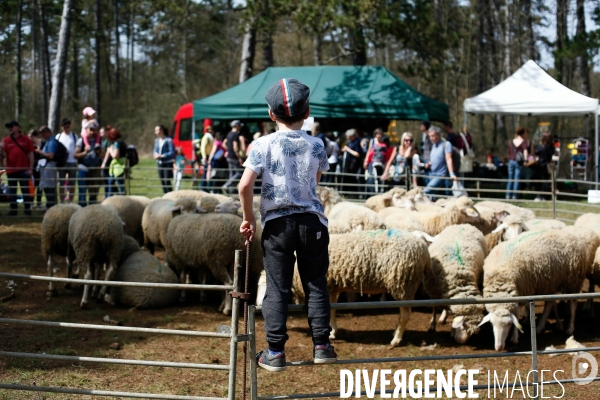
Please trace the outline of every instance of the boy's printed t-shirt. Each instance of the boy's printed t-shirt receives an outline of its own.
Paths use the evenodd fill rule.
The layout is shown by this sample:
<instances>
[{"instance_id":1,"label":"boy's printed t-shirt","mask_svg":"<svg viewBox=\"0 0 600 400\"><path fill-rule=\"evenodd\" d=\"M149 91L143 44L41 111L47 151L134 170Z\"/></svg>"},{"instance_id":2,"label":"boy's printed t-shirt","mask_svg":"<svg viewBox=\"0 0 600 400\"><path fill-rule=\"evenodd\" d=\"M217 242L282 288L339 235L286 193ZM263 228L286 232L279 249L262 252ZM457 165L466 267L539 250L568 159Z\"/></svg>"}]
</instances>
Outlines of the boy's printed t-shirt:
<instances>
[{"instance_id":1,"label":"boy's printed t-shirt","mask_svg":"<svg viewBox=\"0 0 600 400\"><path fill-rule=\"evenodd\" d=\"M325 148L321 139L310 136L302 131L279 131L255 140L252 144L252 149L243 166L249 168L262 178L261 198L260 205L261 223L263 227L267 221L283 216L299 213L313 213L317 215L323 225L327 227L327 221L322 204L319 199L316 192L317 183L316 178L317 172L329 171L329 165Z\"/></svg>"}]
</instances>

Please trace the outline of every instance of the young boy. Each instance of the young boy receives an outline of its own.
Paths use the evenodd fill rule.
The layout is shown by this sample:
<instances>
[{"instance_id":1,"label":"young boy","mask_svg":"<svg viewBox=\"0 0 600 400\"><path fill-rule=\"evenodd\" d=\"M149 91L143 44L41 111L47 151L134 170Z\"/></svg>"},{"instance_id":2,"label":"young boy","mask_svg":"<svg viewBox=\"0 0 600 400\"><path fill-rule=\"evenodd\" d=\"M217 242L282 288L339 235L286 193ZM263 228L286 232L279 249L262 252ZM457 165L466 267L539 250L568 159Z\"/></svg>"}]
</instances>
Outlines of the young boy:
<instances>
[{"instance_id":1,"label":"young boy","mask_svg":"<svg viewBox=\"0 0 600 400\"><path fill-rule=\"evenodd\" d=\"M262 308L268 348L256 354L258 365L272 372L284 371L286 367L284 348L288 338L286 324L295 262L297 257L299 273L306 296L308 311L308 320L312 333L314 345L313 357L315 363L335 363L338 357L329 342L330 326L330 305L326 282L326 276L329 264L328 251L329 237L324 209L316 193L316 187L323 171L329 170L326 152L321 139L311 136L300 130L304 120L310 115L309 100L310 89L296 79L283 79L271 86L265 98L269 106L269 116L279 127L278 131L254 141L248 158L244 164L245 169L239 186L243 215L240 231L247 241L252 241L256 230L256 223L252 205L254 181L262 175L260 215L263 228L262 239L267 286Z\"/></svg>"}]
</instances>

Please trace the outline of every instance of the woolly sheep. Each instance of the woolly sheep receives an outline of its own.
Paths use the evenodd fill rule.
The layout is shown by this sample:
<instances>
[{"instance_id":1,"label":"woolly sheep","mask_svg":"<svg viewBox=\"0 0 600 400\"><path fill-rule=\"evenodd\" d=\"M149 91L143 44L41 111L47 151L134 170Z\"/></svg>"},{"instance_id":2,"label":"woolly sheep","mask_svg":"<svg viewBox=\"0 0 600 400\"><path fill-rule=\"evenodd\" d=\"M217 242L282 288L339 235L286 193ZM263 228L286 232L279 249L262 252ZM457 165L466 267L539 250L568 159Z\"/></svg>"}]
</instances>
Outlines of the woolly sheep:
<instances>
[{"instance_id":1,"label":"woolly sheep","mask_svg":"<svg viewBox=\"0 0 600 400\"><path fill-rule=\"evenodd\" d=\"M116 269L123 249L123 222L116 211L112 206L90 205L76 211L70 219L68 236L70 245L74 251L78 264L87 268L85 276L86 281L95 278L94 268L98 264L109 264L104 280L111 280ZM86 308L89 300L89 285L85 285L81 304L81 308ZM99 297L103 297L106 291L106 287L102 287Z\"/></svg>"},{"instance_id":2,"label":"woolly sheep","mask_svg":"<svg viewBox=\"0 0 600 400\"><path fill-rule=\"evenodd\" d=\"M409 204L409 208L413 208L412 202L405 197L406 193L405 189L398 188L394 188L385 193L372 196L365 201L365 207L369 208L376 212L388 207L406 207L407 201Z\"/></svg>"},{"instance_id":3,"label":"woolly sheep","mask_svg":"<svg viewBox=\"0 0 600 400\"><path fill-rule=\"evenodd\" d=\"M523 221L521 217L509 215L504 218L502 223L494 230L485 236L489 252L500 243L511 239L521 234L521 233L529 230Z\"/></svg>"},{"instance_id":4,"label":"woolly sheep","mask_svg":"<svg viewBox=\"0 0 600 400\"><path fill-rule=\"evenodd\" d=\"M546 230L551 229L562 229L566 227L565 223L559 220L551 219L538 219L537 218L526 221L526 225L530 231Z\"/></svg>"},{"instance_id":5,"label":"woolly sheep","mask_svg":"<svg viewBox=\"0 0 600 400\"><path fill-rule=\"evenodd\" d=\"M71 216L81 208L79 205L71 204L57 204L47 210L42 221L41 232L41 249L43 258L47 260L48 272L49 276L53 277L53 255L58 255L66 258L67 266L66 277L71 278L72 267L75 256L74 252L70 249L68 236L69 228L69 223ZM54 282L49 282L47 295L51 296L54 292ZM78 270L75 275L79 274Z\"/></svg>"},{"instance_id":6,"label":"woolly sheep","mask_svg":"<svg viewBox=\"0 0 600 400\"><path fill-rule=\"evenodd\" d=\"M169 255L171 264L180 274L181 283L186 283L186 277L189 271L204 272L210 270L215 278L225 284L232 284L232 277L235 253L237 249L243 250L245 258L245 241L239 230L242 220L239 216L230 214L213 214L183 215L173 218L169 225L167 233L166 249ZM263 254L261 246L261 239L262 229L259 223L255 237L250 245L251 263L251 270L258 275L263 268ZM231 298L227 296L223 311L227 315L231 310ZM184 300L183 291L180 299Z\"/></svg>"},{"instance_id":7,"label":"woolly sheep","mask_svg":"<svg viewBox=\"0 0 600 400\"><path fill-rule=\"evenodd\" d=\"M333 304L342 292L354 292L370 294L379 294L386 291L397 300L413 300L426 270L431 267L430 257L425 242L408 232L399 230L379 230L375 231L354 232L343 234L334 234L330 236L329 253L330 262L327 277L328 290ZM391 344L396 347L400 344L410 316L410 307L401 307L400 319ZM293 289L297 301L303 303L304 292L298 274L294 274ZM334 339L338 329L335 317L335 310L332 310L330 323L332 330L330 337Z\"/></svg>"},{"instance_id":8,"label":"woolly sheep","mask_svg":"<svg viewBox=\"0 0 600 400\"><path fill-rule=\"evenodd\" d=\"M485 236L495 230L504 220L509 214L506 210L498 211L494 210L490 208L477 204L474 206L480 215L480 219L478 223L474 223L473 225L480 229Z\"/></svg>"},{"instance_id":9,"label":"woolly sheep","mask_svg":"<svg viewBox=\"0 0 600 400\"><path fill-rule=\"evenodd\" d=\"M115 208L121 218L125 224L124 227L124 234L133 237L142 246L144 242L144 236L142 228L142 217L144 213L145 207L142 202L136 199L133 199L127 196L112 196L105 199L101 204L104 205L110 205Z\"/></svg>"},{"instance_id":10,"label":"woolly sheep","mask_svg":"<svg viewBox=\"0 0 600 400\"><path fill-rule=\"evenodd\" d=\"M321 186L317 186L316 192L319 199L323 205L325 215L329 216L332 208L337 204L343 201L339 193L335 189L327 187Z\"/></svg>"},{"instance_id":11,"label":"woolly sheep","mask_svg":"<svg viewBox=\"0 0 600 400\"><path fill-rule=\"evenodd\" d=\"M589 228L593 230L598 234L600 234L600 214L592 213L586 213L577 218L573 226L583 226Z\"/></svg>"},{"instance_id":12,"label":"woolly sheep","mask_svg":"<svg viewBox=\"0 0 600 400\"><path fill-rule=\"evenodd\" d=\"M431 298L442 299L481 298L482 294L478 286L483 274L483 264L488 253L487 245L484 237L480 230L468 224L448 226L438 235L429 247L429 252L431 259L431 269L427 269L423 280L424 288ZM463 344L468 340L471 335L479 331L478 325L483 318L484 305L479 304L474 305L450 305L449 309L455 317L452 324L452 335L457 342ZM435 331L435 306L429 331Z\"/></svg>"},{"instance_id":13,"label":"woolly sheep","mask_svg":"<svg viewBox=\"0 0 600 400\"><path fill-rule=\"evenodd\" d=\"M148 205L151 200L151 199L145 196L134 195L130 195L126 197L128 197L139 202L144 207L146 207Z\"/></svg>"},{"instance_id":14,"label":"woolly sheep","mask_svg":"<svg viewBox=\"0 0 600 400\"><path fill-rule=\"evenodd\" d=\"M179 281L177 277L173 271L167 267L163 266L157 258L145 251L138 251L130 255L119 267L115 275L115 280L125 282L164 283L178 283ZM116 301L125 306L140 309L144 309L165 307L171 305L177 301L178 295L178 290L141 287L114 287L112 296Z\"/></svg>"},{"instance_id":15,"label":"woolly sheep","mask_svg":"<svg viewBox=\"0 0 600 400\"><path fill-rule=\"evenodd\" d=\"M331 210L328 217L329 219L329 232L333 234L338 233L345 233L355 231L383 229L385 227L384 223L375 211L360 205L348 202L342 202L336 204Z\"/></svg>"},{"instance_id":16,"label":"woolly sheep","mask_svg":"<svg viewBox=\"0 0 600 400\"><path fill-rule=\"evenodd\" d=\"M479 215L470 199L464 197L458 199L445 207L442 213L432 211L428 212L415 212L414 215L423 226L426 233L433 236L437 235L443 231L446 227L453 225L462 224L466 222L476 221L479 219Z\"/></svg>"},{"instance_id":17,"label":"woolly sheep","mask_svg":"<svg viewBox=\"0 0 600 400\"><path fill-rule=\"evenodd\" d=\"M231 201L220 203L215 206L213 211L216 213L227 214L232 214L237 215L239 210L241 209L241 205L240 201L234 200L229 200ZM209 210L206 211L210 212Z\"/></svg>"},{"instance_id":18,"label":"woolly sheep","mask_svg":"<svg viewBox=\"0 0 600 400\"><path fill-rule=\"evenodd\" d=\"M482 201L476 204L485 207L492 209L496 211L507 211L511 215L520 216L525 222L535 218L535 213L531 210L513 205L513 204L497 201Z\"/></svg>"},{"instance_id":19,"label":"woolly sheep","mask_svg":"<svg viewBox=\"0 0 600 400\"><path fill-rule=\"evenodd\" d=\"M161 198L171 200L175 200L183 198L191 198L197 201L201 201L201 199L208 196L212 197L216 199L220 202L225 202L231 200L231 198L227 196L219 194L214 194L210 193L200 190L180 190L167 193Z\"/></svg>"},{"instance_id":20,"label":"woolly sheep","mask_svg":"<svg viewBox=\"0 0 600 400\"><path fill-rule=\"evenodd\" d=\"M419 221L414 214L415 214L402 209L390 207L390 209L394 209L399 211L392 213L388 212L381 214L385 209L379 212L380 217L387 214L383 219L385 226L389 229L398 229L405 230L410 232L417 231L425 231L425 227Z\"/></svg>"},{"instance_id":21,"label":"woolly sheep","mask_svg":"<svg viewBox=\"0 0 600 400\"><path fill-rule=\"evenodd\" d=\"M485 298L554 294L558 292L571 293L578 293L586 276L587 253L584 244L575 236L567 232L555 230L527 232L497 246L487 257L484 264L484 286L483 293ZM494 327L495 349L499 351L504 349L506 339L513 324L514 328L511 341L517 344L520 327L518 320L520 309L518 304L486 304L487 313L480 325L490 321ZM543 330L553 302L547 302L543 314L539 319L537 326L538 333ZM574 324L576 301L571 301L571 318L567 334L572 336L574 329Z\"/></svg>"},{"instance_id":22,"label":"woolly sheep","mask_svg":"<svg viewBox=\"0 0 600 400\"><path fill-rule=\"evenodd\" d=\"M165 247L166 237L168 226L174 215L179 213L183 214L199 212L205 212L197 205L196 200L187 197L183 197L176 200L162 199L153 199L146 208L143 214L142 221L142 225L144 236L144 245L153 255L155 246ZM164 259L167 260L166 254Z\"/></svg>"},{"instance_id":23,"label":"woolly sheep","mask_svg":"<svg viewBox=\"0 0 600 400\"><path fill-rule=\"evenodd\" d=\"M584 245L587 251L586 265L588 269L587 276L589 283L589 292L595 292L595 282L600 282L597 278L600 278L600 275L596 272L596 268L595 264L597 251L600 246L600 236L593 230L589 228L581 226L568 226L562 229L562 231L572 234L577 237ZM588 299L583 309L593 312L593 299Z\"/></svg>"}]
</instances>

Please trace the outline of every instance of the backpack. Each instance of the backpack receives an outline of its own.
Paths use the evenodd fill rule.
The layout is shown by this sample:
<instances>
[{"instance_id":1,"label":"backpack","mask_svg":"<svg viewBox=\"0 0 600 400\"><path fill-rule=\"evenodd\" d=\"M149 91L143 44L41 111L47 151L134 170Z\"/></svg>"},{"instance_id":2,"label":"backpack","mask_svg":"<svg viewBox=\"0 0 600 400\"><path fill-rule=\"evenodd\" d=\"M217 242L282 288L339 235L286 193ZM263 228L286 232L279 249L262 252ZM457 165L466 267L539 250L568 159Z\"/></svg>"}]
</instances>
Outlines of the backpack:
<instances>
[{"instance_id":1,"label":"backpack","mask_svg":"<svg viewBox=\"0 0 600 400\"><path fill-rule=\"evenodd\" d=\"M56 166L60 168L65 167L66 165L69 154L68 150L64 144L57 140L58 147L56 152L54 155L53 159L56 163Z\"/></svg>"},{"instance_id":2,"label":"backpack","mask_svg":"<svg viewBox=\"0 0 600 400\"><path fill-rule=\"evenodd\" d=\"M126 157L129 163L129 167L133 167L139 163L139 156L136 147L133 145L128 145L126 149Z\"/></svg>"}]
</instances>

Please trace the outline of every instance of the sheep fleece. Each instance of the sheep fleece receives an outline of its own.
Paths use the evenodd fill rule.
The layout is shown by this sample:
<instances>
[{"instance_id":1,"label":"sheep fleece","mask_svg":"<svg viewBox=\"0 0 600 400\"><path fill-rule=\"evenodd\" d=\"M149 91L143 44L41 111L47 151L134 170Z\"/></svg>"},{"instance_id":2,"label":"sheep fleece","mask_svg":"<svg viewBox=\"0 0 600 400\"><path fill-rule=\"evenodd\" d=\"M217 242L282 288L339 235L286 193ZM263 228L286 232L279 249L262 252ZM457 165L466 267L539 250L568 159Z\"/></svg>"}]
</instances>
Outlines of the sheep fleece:
<instances>
[{"instance_id":1,"label":"sheep fleece","mask_svg":"<svg viewBox=\"0 0 600 400\"><path fill-rule=\"evenodd\" d=\"M47 260L50 254L55 254L66 257L68 252L68 243L69 221L73 214L82 208L74 204L59 204L50 208L45 214L42 222L41 231L42 244L41 248L44 259Z\"/></svg>"}]
</instances>

